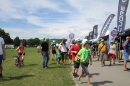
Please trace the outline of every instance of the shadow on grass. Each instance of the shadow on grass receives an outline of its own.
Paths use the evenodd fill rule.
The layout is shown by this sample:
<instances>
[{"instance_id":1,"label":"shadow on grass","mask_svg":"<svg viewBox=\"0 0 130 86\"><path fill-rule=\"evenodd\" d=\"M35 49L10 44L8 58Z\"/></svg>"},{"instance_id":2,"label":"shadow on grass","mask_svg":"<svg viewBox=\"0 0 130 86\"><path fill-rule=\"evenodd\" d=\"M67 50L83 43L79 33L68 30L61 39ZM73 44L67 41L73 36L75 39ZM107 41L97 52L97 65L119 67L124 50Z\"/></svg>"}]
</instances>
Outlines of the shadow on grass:
<instances>
[{"instance_id":1,"label":"shadow on grass","mask_svg":"<svg viewBox=\"0 0 130 86\"><path fill-rule=\"evenodd\" d=\"M60 65L62 66L55 66L51 67L53 66L49 67L49 69L60 68L68 68L65 66Z\"/></svg>"},{"instance_id":2,"label":"shadow on grass","mask_svg":"<svg viewBox=\"0 0 130 86\"><path fill-rule=\"evenodd\" d=\"M24 65L27 66L37 66L39 64L27 64L29 65Z\"/></svg>"},{"instance_id":3,"label":"shadow on grass","mask_svg":"<svg viewBox=\"0 0 130 86\"><path fill-rule=\"evenodd\" d=\"M114 83L111 81L102 81L98 82L93 82L92 85L95 86L101 86L102 84L102 86L108 83ZM88 83L86 82L81 82L84 83Z\"/></svg>"},{"instance_id":4,"label":"shadow on grass","mask_svg":"<svg viewBox=\"0 0 130 86\"><path fill-rule=\"evenodd\" d=\"M19 76L9 77L5 77L0 80L5 81L16 80L21 80L21 79L29 77L30 78L36 75L23 75Z\"/></svg>"}]
</instances>

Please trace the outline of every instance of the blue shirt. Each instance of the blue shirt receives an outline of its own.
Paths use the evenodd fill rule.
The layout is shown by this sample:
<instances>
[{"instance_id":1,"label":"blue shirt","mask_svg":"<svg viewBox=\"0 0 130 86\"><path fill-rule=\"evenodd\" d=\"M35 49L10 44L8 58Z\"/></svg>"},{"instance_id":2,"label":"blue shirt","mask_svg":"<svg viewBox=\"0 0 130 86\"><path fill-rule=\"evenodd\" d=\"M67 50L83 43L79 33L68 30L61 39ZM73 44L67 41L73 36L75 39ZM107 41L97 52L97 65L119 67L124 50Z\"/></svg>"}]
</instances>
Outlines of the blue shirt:
<instances>
[{"instance_id":1,"label":"blue shirt","mask_svg":"<svg viewBox=\"0 0 130 86\"><path fill-rule=\"evenodd\" d=\"M124 45L127 47L125 48L124 49L124 54L130 54L130 42L126 41L125 40Z\"/></svg>"}]
</instances>

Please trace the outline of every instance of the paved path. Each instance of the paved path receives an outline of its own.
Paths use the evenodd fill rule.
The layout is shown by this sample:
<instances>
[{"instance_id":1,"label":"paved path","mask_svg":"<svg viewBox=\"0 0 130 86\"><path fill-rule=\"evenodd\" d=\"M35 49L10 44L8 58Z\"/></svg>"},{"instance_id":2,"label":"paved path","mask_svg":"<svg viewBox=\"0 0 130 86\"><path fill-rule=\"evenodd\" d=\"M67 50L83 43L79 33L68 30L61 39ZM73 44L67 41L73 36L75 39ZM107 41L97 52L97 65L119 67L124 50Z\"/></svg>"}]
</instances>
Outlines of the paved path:
<instances>
[{"instance_id":1,"label":"paved path","mask_svg":"<svg viewBox=\"0 0 130 86\"><path fill-rule=\"evenodd\" d=\"M93 85L94 86L130 86L130 72L126 71L123 71L123 61L119 62L116 62L116 64L112 66L107 66L109 65L109 61L106 61L106 66L102 67L101 66L99 61L96 61L96 59L93 59L93 65L91 66L89 66L90 78L91 82ZM87 83L85 77L83 77L81 78L82 84L77 83L77 79L76 78L72 78L75 80L76 84L76 86L87 86ZM81 71L81 66L78 73L79 75ZM129 66L126 66L130 68L130 62L127 64ZM73 69L73 66L72 67Z\"/></svg>"}]
</instances>

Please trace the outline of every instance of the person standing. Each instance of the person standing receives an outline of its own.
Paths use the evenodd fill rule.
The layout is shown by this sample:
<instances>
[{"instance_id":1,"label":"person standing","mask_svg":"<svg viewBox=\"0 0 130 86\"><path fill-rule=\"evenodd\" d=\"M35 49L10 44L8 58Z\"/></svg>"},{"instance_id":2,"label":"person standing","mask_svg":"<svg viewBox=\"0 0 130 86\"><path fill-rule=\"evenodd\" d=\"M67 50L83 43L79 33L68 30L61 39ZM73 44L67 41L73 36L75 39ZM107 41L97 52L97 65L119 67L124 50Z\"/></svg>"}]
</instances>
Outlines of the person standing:
<instances>
[{"instance_id":1,"label":"person standing","mask_svg":"<svg viewBox=\"0 0 130 86\"><path fill-rule=\"evenodd\" d=\"M84 48L81 49L78 53L78 57L80 60L81 65L82 69L82 73L80 74L78 79L78 83L82 84L82 81L81 83L80 79L83 75L84 74L85 74L87 83L88 83L88 86L92 86L92 84L90 82L89 73L88 68L89 62L90 60L90 65L92 65L92 59L91 54L90 43L91 42L87 41L83 43Z\"/></svg>"},{"instance_id":2,"label":"person standing","mask_svg":"<svg viewBox=\"0 0 130 86\"><path fill-rule=\"evenodd\" d=\"M128 71L127 65L127 61L129 57L130 53L130 36L128 36L127 35L126 40L124 43L124 53L123 51L124 55L124 71Z\"/></svg>"},{"instance_id":3,"label":"person standing","mask_svg":"<svg viewBox=\"0 0 130 86\"><path fill-rule=\"evenodd\" d=\"M22 57L22 65L24 65L24 61L25 51L25 46L24 48L23 43L20 43L20 47L19 45L16 49L17 52L18 50L18 55L19 55L21 59Z\"/></svg>"},{"instance_id":4,"label":"person standing","mask_svg":"<svg viewBox=\"0 0 130 86\"><path fill-rule=\"evenodd\" d=\"M114 40L111 40L110 49L108 54L110 58L110 65L111 67L112 58L113 60L113 64L115 64L116 54L116 45L114 44Z\"/></svg>"},{"instance_id":5,"label":"person standing","mask_svg":"<svg viewBox=\"0 0 130 86\"><path fill-rule=\"evenodd\" d=\"M4 77L2 75L2 68L3 70L2 65L2 61L6 59L5 48L4 41L2 37L0 37L0 78Z\"/></svg>"},{"instance_id":6,"label":"person standing","mask_svg":"<svg viewBox=\"0 0 130 86\"><path fill-rule=\"evenodd\" d=\"M98 56L100 56L101 64L102 68L105 64L105 60L107 59L107 54L108 54L107 50L107 46L104 42L104 39L102 39L101 42L98 47Z\"/></svg>"},{"instance_id":7,"label":"person standing","mask_svg":"<svg viewBox=\"0 0 130 86\"><path fill-rule=\"evenodd\" d=\"M72 53L72 60L74 63L74 64L73 76L76 78L78 76L77 72L78 74L79 65L80 67L80 62L79 61L75 61L75 58L77 54L81 48L80 42L82 41L78 38L76 40L75 38L76 44L72 45L72 47L70 49L70 53Z\"/></svg>"},{"instance_id":8,"label":"person standing","mask_svg":"<svg viewBox=\"0 0 130 86\"><path fill-rule=\"evenodd\" d=\"M63 38L59 46L59 49L61 53L61 57L63 64L64 66L66 62L66 57L65 56L67 55L68 49L66 44L66 40L64 39Z\"/></svg>"},{"instance_id":9,"label":"person standing","mask_svg":"<svg viewBox=\"0 0 130 86\"><path fill-rule=\"evenodd\" d=\"M43 58L43 65L42 63L43 68L48 68L49 56L49 38L46 37L46 39L45 37L41 45L41 51Z\"/></svg>"},{"instance_id":10,"label":"person standing","mask_svg":"<svg viewBox=\"0 0 130 86\"><path fill-rule=\"evenodd\" d=\"M51 46L52 50L52 60L56 59L56 45L54 40Z\"/></svg>"}]
</instances>

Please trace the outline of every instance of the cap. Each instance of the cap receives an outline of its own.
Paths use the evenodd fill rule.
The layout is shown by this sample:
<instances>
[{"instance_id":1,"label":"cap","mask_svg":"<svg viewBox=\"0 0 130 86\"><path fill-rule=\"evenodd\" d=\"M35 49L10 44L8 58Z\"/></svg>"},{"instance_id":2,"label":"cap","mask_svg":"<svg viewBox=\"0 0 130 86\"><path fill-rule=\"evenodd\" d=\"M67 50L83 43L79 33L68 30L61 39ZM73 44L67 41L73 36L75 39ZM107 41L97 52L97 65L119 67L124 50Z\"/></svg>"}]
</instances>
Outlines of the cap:
<instances>
[{"instance_id":1,"label":"cap","mask_svg":"<svg viewBox=\"0 0 130 86\"><path fill-rule=\"evenodd\" d=\"M83 45L87 43L85 42L89 41L87 39L83 39L82 43Z\"/></svg>"},{"instance_id":2,"label":"cap","mask_svg":"<svg viewBox=\"0 0 130 86\"><path fill-rule=\"evenodd\" d=\"M101 42L104 42L104 39L101 39Z\"/></svg>"},{"instance_id":3,"label":"cap","mask_svg":"<svg viewBox=\"0 0 130 86\"><path fill-rule=\"evenodd\" d=\"M44 41L46 41L50 39L46 37L45 39L44 37Z\"/></svg>"},{"instance_id":4,"label":"cap","mask_svg":"<svg viewBox=\"0 0 130 86\"><path fill-rule=\"evenodd\" d=\"M114 40L109 41L112 42L114 42Z\"/></svg>"},{"instance_id":5,"label":"cap","mask_svg":"<svg viewBox=\"0 0 130 86\"><path fill-rule=\"evenodd\" d=\"M76 38L75 41L82 41L78 38Z\"/></svg>"}]
</instances>

